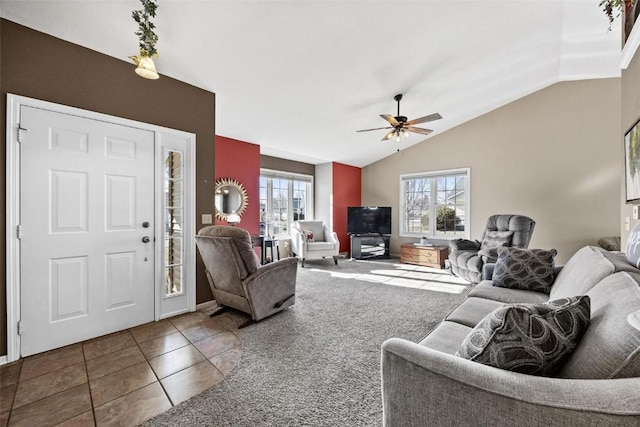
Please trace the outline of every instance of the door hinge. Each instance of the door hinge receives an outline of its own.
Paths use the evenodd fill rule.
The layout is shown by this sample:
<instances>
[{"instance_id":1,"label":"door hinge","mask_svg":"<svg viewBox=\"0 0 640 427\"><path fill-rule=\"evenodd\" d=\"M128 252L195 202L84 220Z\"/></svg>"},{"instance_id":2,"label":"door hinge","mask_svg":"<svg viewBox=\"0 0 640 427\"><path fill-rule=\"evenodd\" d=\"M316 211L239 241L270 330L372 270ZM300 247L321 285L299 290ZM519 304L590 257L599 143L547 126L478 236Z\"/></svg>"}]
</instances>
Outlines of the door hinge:
<instances>
[{"instance_id":1,"label":"door hinge","mask_svg":"<svg viewBox=\"0 0 640 427\"><path fill-rule=\"evenodd\" d=\"M18 143L22 143L22 132L29 132L29 129L25 128L23 128L20 124L18 127L17 137Z\"/></svg>"},{"instance_id":2,"label":"door hinge","mask_svg":"<svg viewBox=\"0 0 640 427\"><path fill-rule=\"evenodd\" d=\"M22 335L24 331L22 322L20 321L18 321L17 327L17 331L18 335Z\"/></svg>"},{"instance_id":3,"label":"door hinge","mask_svg":"<svg viewBox=\"0 0 640 427\"><path fill-rule=\"evenodd\" d=\"M16 227L16 231L17 235L16 234L17 239L21 239L22 235L22 229L21 225L19 225Z\"/></svg>"}]
</instances>

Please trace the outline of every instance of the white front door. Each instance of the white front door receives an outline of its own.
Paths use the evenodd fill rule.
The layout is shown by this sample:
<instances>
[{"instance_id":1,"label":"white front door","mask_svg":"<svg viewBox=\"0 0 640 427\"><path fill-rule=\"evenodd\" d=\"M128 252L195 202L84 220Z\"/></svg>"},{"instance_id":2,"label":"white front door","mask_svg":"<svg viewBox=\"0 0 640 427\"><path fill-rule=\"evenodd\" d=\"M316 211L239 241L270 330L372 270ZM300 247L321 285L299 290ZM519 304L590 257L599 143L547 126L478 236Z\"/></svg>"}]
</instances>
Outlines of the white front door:
<instances>
[{"instance_id":1,"label":"white front door","mask_svg":"<svg viewBox=\"0 0 640 427\"><path fill-rule=\"evenodd\" d=\"M20 267L21 353L23 357L154 320L154 132L22 105L20 110L22 133L20 148Z\"/></svg>"}]
</instances>

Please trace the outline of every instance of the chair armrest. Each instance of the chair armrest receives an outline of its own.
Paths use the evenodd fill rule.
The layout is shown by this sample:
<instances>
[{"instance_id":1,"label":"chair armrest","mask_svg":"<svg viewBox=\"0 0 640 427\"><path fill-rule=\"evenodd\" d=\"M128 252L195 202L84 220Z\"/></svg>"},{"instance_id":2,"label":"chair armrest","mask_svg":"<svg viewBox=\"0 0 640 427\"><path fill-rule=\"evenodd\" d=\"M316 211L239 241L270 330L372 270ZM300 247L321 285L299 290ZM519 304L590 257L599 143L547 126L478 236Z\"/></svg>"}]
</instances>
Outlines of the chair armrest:
<instances>
[{"instance_id":1,"label":"chair armrest","mask_svg":"<svg viewBox=\"0 0 640 427\"><path fill-rule=\"evenodd\" d=\"M253 273L246 277L243 282L253 281L262 277L263 276L272 274L280 269L285 268L291 268L292 265L297 267L297 259L290 257L274 261L264 265L259 266L257 270Z\"/></svg>"},{"instance_id":2,"label":"chair armrest","mask_svg":"<svg viewBox=\"0 0 640 427\"><path fill-rule=\"evenodd\" d=\"M484 263L482 267L482 280L492 280L493 273L495 268L495 263Z\"/></svg>"},{"instance_id":3,"label":"chair armrest","mask_svg":"<svg viewBox=\"0 0 640 427\"><path fill-rule=\"evenodd\" d=\"M257 321L274 313L280 311L294 303L295 298L291 298L295 293L296 280L298 260L295 258L285 258L280 260L261 266L253 273L245 278L242 283L251 309L252 318ZM276 305L276 304L285 300L285 304Z\"/></svg>"},{"instance_id":4,"label":"chair armrest","mask_svg":"<svg viewBox=\"0 0 640 427\"><path fill-rule=\"evenodd\" d=\"M438 351L398 338L392 338L382 344L382 384L384 425L389 426L456 426L469 424L469 419L479 426L533 425L556 426L574 425L605 426L630 426L640 424L640 378L604 380L576 380L533 376L501 370Z\"/></svg>"},{"instance_id":5,"label":"chair armrest","mask_svg":"<svg viewBox=\"0 0 640 427\"><path fill-rule=\"evenodd\" d=\"M454 239L449 242L449 246L451 250L474 250L476 251L480 249L481 244L477 240L473 241L465 239Z\"/></svg>"},{"instance_id":6,"label":"chair armrest","mask_svg":"<svg viewBox=\"0 0 640 427\"><path fill-rule=\"evenodd\" d=\"M292 226L291 231L292 251L297 255L301 255L305 248L306 241L304 237L304 234L300 232L300 230L296 227Z\"/></svg>"}]
</instances>

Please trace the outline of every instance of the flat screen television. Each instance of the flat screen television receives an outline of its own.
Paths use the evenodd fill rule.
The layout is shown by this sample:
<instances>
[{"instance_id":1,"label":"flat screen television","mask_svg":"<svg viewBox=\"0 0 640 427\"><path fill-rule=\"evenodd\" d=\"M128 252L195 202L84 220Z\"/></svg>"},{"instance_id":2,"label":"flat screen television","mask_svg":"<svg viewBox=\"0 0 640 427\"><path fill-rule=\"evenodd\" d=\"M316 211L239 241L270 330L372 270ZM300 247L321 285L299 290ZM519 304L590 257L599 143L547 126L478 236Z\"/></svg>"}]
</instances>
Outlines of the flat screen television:
<instances>
[{"instance_id":1,"label":"flat screen television","mask_svg":"<svg viewBox=\"0 0 640 427\"><path fill-rule=\"evenodd\" d=\"M348 207L347 218L347 233L356 235L361 234L391 234L391 207L376 207L370 206L366 207L362 206L360 207Z\"/></svg>"}]
</instances>

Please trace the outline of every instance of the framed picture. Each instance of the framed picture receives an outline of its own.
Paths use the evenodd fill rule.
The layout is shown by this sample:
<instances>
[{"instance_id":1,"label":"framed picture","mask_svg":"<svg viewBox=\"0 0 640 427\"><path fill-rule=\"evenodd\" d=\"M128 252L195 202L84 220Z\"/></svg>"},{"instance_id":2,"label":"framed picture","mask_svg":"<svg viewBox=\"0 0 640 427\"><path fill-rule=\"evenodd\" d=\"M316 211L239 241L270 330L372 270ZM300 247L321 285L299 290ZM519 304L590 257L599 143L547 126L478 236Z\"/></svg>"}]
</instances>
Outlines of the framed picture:
<instances>
[{"instance_id":1,"label":"framed picture","mask_svg":"<svg viewBox=\"0 0 640 427\"><path fill-rule=\"evenodd\" d=\"M624 38L625 43L629 37L637 19L640 12L640 6L637 5L638 1L629 2L628 0L625 4L625 11L624 15L625 17L623 32Z\"/></svg>"},{"instance_id":2,"label":"framed picture","mask_svg":"<svg viewBox=\"0 0 640 427\"><path fill-rule=\"evenodd\" d=\"M626 203L640 203L640 121L637 121L626 133L624 138L625 160L625 176L626 198Z\"/></svg>"}]
</instances>

